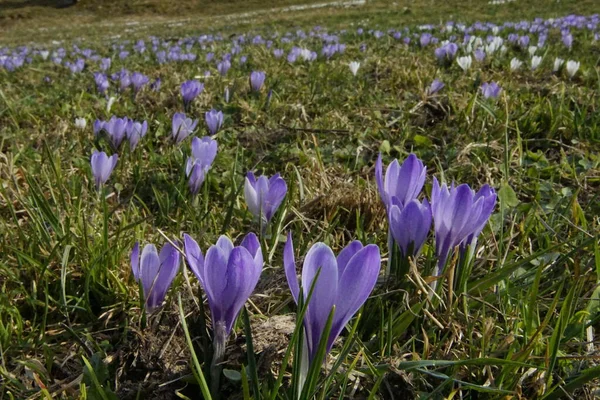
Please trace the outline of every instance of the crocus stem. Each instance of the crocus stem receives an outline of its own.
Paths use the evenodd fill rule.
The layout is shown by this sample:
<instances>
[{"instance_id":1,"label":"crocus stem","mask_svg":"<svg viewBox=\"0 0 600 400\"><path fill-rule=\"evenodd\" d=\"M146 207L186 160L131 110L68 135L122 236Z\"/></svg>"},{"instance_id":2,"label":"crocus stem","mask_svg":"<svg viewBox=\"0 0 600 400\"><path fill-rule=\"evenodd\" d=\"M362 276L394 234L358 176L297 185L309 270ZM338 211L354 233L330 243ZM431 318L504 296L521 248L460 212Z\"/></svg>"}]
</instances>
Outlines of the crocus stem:
<instances>
[{"instance_id":1,"label":"crocus stem","mask_svg":"<svg viewBox=\"0 0 600 400\"><path fill-rule=\"evenodd\" d=\"M220 377L222 368L220 364L221 364L224 358L226 338L226 333L224 324L221 322L217 322L214 327L213 348L213 356L211 364L211 392L214 400L219 398Z\"/></svg>"},{"instance_id":2,"label":"crocus stem","mask_svg":"<svg viewBox=\"0 0 600 400\"><path fill-rule=\"evenodd\" d=\"M391 275L392 264L393 260L394 246L394 240L390 228L388 228L388 260L385 273L385 281L388 281Z\"/></svg>"}]
</instances>

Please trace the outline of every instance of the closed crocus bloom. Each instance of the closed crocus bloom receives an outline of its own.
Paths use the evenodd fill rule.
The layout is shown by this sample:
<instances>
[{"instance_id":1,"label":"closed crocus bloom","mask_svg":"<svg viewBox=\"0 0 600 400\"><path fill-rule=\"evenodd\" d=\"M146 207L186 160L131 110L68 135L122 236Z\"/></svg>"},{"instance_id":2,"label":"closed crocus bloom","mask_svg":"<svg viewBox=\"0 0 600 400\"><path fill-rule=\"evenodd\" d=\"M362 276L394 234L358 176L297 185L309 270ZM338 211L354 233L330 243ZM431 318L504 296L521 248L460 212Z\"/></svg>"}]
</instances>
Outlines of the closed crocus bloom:
<instances>
[{"instance_id":1,"label":"closed crocus bloom","mask_svg":"<svg viewBox=\"0 0 600 400\"><path fill-rule=\"evenodd\" d=\"M558 58L555 58L553 66L553 72L558 72L564 63L564 60L560 58L556 57Z\"/></svg>"},{"instance_id":2,"label":"closed crocus bloom","mask_svg":"<svg viewBox=\"0 0 600 400\"><path fill-rule=\"evenodd\" d=\"M149 81L149 78L145 75L141 73L138 72L134 72L131 76L131 82L133 86L136 93L140 91Z\"/></svg>"},{"instance_id":3,"label":"closed crocus bloom","mask_svg":"<svg viewBox=\"0 0 600 400\"><path fill-rule=\"evenodd\" d=\"M480 87L482 94L485 99L497 99L500 94L502 90L499 85L495 82L487 83L489 82L484 82Z\"/></svg>"},{"instance_id":4,"label":"closed crocus bloom","mask_svg":"<svg viewBox=\"0 0 600 400\"><path fill-rule=\"evenodd\" d=\"M421 160L414 154L410 154L406 159L401 166L396 159L390 164L385 172L385 178L383 174L383 167L381 154L379 154L375 168L376 180L380 196L387 209L393 204L403 207L418 196L422 189L426 178L426 168Z\"/></svg>"},{"instance_id":5,"label":"closed crocus bloom","mask_svg":"<svg viewBox=\"0 0 600 400\"><path fill-rule=\"evenodd\" d=\"M575 74L576 74L580 67L580 62L572 61L574 60L569 60L566 64L566 70L569 77L569 78L573 78Z\"/></svg>"},{"instance_id":6,"label":"closed crocus bloom","mask_svg":"<svg viewBox=\"0 0 600 400\"><path fill-rule=\"evenodd\" d=\"M164 244L159 254L154 244L147 244L143 249L140 258L139 249L139 243L136 243L131 254L131 260L132 272L135 280L141 283L144 294L146 310L149 314L161 306L171 285L179 270L180 260L179 251L169 243Z\"/></svg>"},{"instance_id":7,"label":"closed crocus bloom","mask_svg":"<svg viewBox=\"0 0 600 400\"><path fill-rule=\"evenodd\" d=\"M364 247L360 241L353 241L342 250L337 257L325 243L315 243L307 253L304 259L301 277L303 297L306 301L312 286L314 287L304 319L305 336L309 362L313 362L315 356L330 314L335 305L331 330L327 339L326 352L330 351L335 340L352 317L365 302L375 286L381 266L380 253L378 246L371 244ZM293 297L297 304L300 294L300 289L296 274L296 266L291 233L288 233L287 242L284 249L284 268L288 284ZM314 281L318 272L317 282Z\"/></svg>"},{"instance_id":8,"label":"closed crocus bloom","mask_svg":"<svg viewBox=\"0 0 600 400\"><path fill-rule=\"evenodd\" d=\"M114 150L118 150L126 136L126 129L129 121L127 117L122 118L118 118L114 116L108 121L104 122L103 126L103 130L107 133L108 138Z\"/></svg>"},{"instance_id":9,"label":"closed crocus bloom","mask_svg":"<svg viewBox=\"0 0 600 400\"><path fill-rule=\"evenodd\" d=\"M265 72L263 71L253 71L250 76L250 85L252 90L256 92L260 91L264 83L266 76Z\"/></svg>"},{"instance_id":10,"label":"closed crocus bloom","mask_svg":"<svg viewBox=\"0 0 600 400\"><path fill-rule=\"evenodd\" d=\"M531 59L531 68L532 70L536 70L538 68L542 61L542 57L540 56L533 56Z\"/></svg>"},{"instance_id":11,"label":"closed crocus bloom","mask_svg":"<svg viewBox=\"0 0 600 400\"><path fill-rule=\"evenodd\" d=\"M210 168L217 154L217 141L207 136L201 139L194 137L191 144L192 152L192 156L187 158L186 171L186 175L189 179L188 184L192 195L196 195L205 178L206 174Z\"/></svg>"},{"instance_id":12,"label":"closed crocus bloom","mask_svg":"<svg viewBox=\"0 0 600 400\"><path fill-rule=\"evenodd\" d=\"M212 318L212 323L215 334L215 339L224 341L230 333L236 318L258 282L264 263L260 244L255 234L249 233L243 240L240 246L234 246L228 237L222 236L218 239L217 243L209 248L204 257L200 248L196 241L188 235L184 233L184 247L187 263L200 282L207 296Z\"/></svg>"},{"instance_id":13,"label":"closed crocus bloom","mask_svg":"<svg viewBox=\"0 0 600 400\"><path fill-rule=\"evenodd\" d=\"M147 121L140 122L129 120L126 131L127 137L130 144L130 150L134 151L140 139L144 137L146 134L148 126Z\"/></svg>"},{"instance_id":14,"label":"closed crocus bloom","mask_svg":"<svg viewBox=\"0 0 600 400\"><path fill-rule=\"evenodd\" d=\"M185 81L181 86L181 93L183 100L185 106L187 107L204 89L204 85L195 80Z\"/></svg>"},{"instance_id":15,"label":"closed crocus bloom","mask_svg":"<svg viewBox=\"0 0 600 400\"><path fill-rule=\"evenodd\" d=\"M427 238L432 222L432 212L429 203L425 199L422 204L414 198L403 207L395 204L390 207L388 215L390 231L401 252L403 257L414 256L419 254L421 249Z\"/></svg>"},{"instance_id":16,"label":"closed crocus bloom","mask_svg":"<svg viewBox=\"0 0 600 400\"><path fill-rule=\"evenodd\" d=\"M360 62L354 61L353 61L348 64L348 65L353 76L356 76L359 68L360 68Z\"/></svg>"},{"instance_id":17,"label":"closed crocus bloom","mask_svg":"<svg viewBox=\"0 0 600 400\"><path fill-rule=\"evenodd\" d=\"M186 117L185 113L175 113L172 120L172 136L174 140L177 144L184 140L187 137L194 131L199 121Z\"/></svg>"},{"instance_id":18,"label":"closed crocus bloom","mask_svg":"<svg viewBox=\"0 0 600 400\"><path fill-rule=\"evenodd\" d=\"M75 125L78 129L83 130L85 129L87 125L87 120L86 122L85 118L76 118L75 121Z\"/></svg>"},{"instance_id":19,"label":"closed crocus bloom","mask_svg":"<svg viewBox=\"0 0 600 400\"><path fill-rule=\"evenodd\" d=\"M437 79L434 79L434 80L430 86L427 90L428 95L432 95L440 91L445 85L444 83Z\"/></svg>"},{"instance_id":20,"label":"closed crocus bloom","mask_svg":"<svg viewBox=\"0 0 600 400\"><path fill-rule=\"evenodd\" d=\"M116 165L118 158L117 153L109 157L105 152L99 152L95 151L91 157L91 164L92 174L94 178L97 190L99 190L102 185L104 185L109 178L113 170Z\"/></svg>"},{"instance_id":21,"label":"closed crocus bloom","mask_svg":"<svg viewBox=\"0 0 600 400\"><path fill-rule=\"evenodd\" d=\"M221 76L225 76L230 68L231 66L231 64L229 60L223 60L217 64L217 69L219 73Z\"/></svg>"},{"instance_id":22,"label":"closed crocus bloom","mask_svg":"<svg viewBox=\"0 0 600 400\"><path fill-rule=\"evenodd\" d=\"M456 187L452 185L449 189L446 184L440 185L434 176L431 200L431 205L434 223L436 248L436 253L438 257L438 265L436 271L436 275L440 274L450 254L454 248L467 240L471 242L475 240L487 222L495 206L496 200L496 192L486 184L476 194L466 183Z\"/></svg>"},{"instance_id":23,"label":"closed crocus bloom","mask_svg":"<svg viewBox=\"0 0 600 400\"><path fill-rule=\"evenodd\" d=\"M457 63L463 71L467 71L471 66L472 62L472 59L470 55L466 56L457 58Z\"/></svg>"},{"instance_id":24,"label":"closed crocus bloom","mask_svg":"<svg viewBox=\"0 0 600 400\"><path fill-rule=\"evenodd\" d=\"M287 186L284 180L278 173L269 178L263 175L257 179L252 172L248 172L245 181L244 191L246 201L248 208L253 215L262 222L269 222L283 200L287 192Z\"/></svg>"},{"instance_id":25,"label":"closed crocus bloom","mask_svg":"<svg viewBox=\"0 0 600 400\"><path fill-rule=\"evenodd\" d=\"M100 120L96 120L93 125L93 132L96 137L102 130L104 125L104 121Z\"/></svg>"},{"instance_id":26,"label":"closed crocus bloom","mask_svg":"<svg viewBox=\"0 0 600 400\"><path fill-rule=\"evenodd\" d=\"M523 62L516 58L512 58L510 64L510 69L511 71L515 71L521 68Z\"/></svg>"},{"instance_id":27,"label":"closed crocus bloom","mask_svg":"<svg viewBox=\"0 0 600 400\"><path fill-rule=\"evenodd\" d=\"M211 135L215 135L220 129L223 123L223 112L212 109L205 113L205 119L206 125L208 130Z\"/></svg>"}]
</instances>

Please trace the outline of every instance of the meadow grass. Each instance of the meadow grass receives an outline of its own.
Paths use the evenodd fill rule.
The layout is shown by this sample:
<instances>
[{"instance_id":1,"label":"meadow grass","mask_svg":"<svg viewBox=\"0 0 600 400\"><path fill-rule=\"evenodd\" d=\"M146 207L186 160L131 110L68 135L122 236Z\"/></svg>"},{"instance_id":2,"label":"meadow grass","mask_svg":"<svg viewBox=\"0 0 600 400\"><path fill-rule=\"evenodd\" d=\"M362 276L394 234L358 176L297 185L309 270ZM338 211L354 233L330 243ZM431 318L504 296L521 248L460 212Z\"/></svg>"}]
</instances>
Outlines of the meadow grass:
<instances>
[{"instance_id":1,"label":"meadow grass","mask_svg":"<svg viewBox=\"0 0 600 400\"><path fill-rule=\"evenodd\" d=\"M387 33L388 29L421 34L419 24L432 23L436 35L446 40L452 33L438 31L447 22L518 22L600 12L600 7L592 0L530 3L519 0L501 5L480 1L369 2L365 5L239 16L251 7L231 2L206 13L183 15L164 6L134 8L127 18L89 5L63 11L43 8L3 27L0 46L72 51L73 44L112 58L111 74L125 68L162 80L161 90L116 94L111 81L112 109L95 88L92 61L81 74L35 56L33 62L11 72L0 70L0 399L88 398L93 399L200 398L210 378L209 316L195 277L182 267L161 309L147 316L128 258L135 242L178 244L184 231L194 236L204 251L223 233L236 240L249 231L260 231L244 203L244 176L249 169L270 175L279 171L288 183L288 194L262 242L266 267L227 344L220 398L291 399L296 388L294 354L300 347L302 305L293 305L281 263L286 232L293 231L296 256L303 256L314 242L324 241L337 252L353 239L378 244L387 260L387 217L374 180L374 163L380 151L387 162L415 152L428 168L425 195L431 194L432 177L477 188L488 182L498 193L498 205L479 239L475 262L464 293L451 294L446 283L432 299L429 288L436 258L432 233L421 254L402 278L379 283L357 317L351 320L318 374L310 379L311 398L544 398L597 398L600 257L600 107L599 43L589 29L573 29L573 48L564 47L559 29L550 29L539 70L530 70L528 50L506 42L507 54L493 54L464 73L455 62L445 67L436 62L433 44L420 48L417 35L408 46ZM216 135L219 153L196 199L189 195L184 169L190 141L175 146L171 139L171 116L182 109L179 84L194 77L206 85L187 113L201 120L196 135L204 136L203 115L212 108L224 111L224 128ZM91 124L114 115L149 121L148 133L135 151L122 150L115 171L100 193L95 187L88 160L94 149L108 151L107 142L93 136ZM337 33L346 52L311 62L277 60L265 45L243 44L244 65L234 56L231 70L222 78L204 54L211 50L217 59L233 49L233 38L244 33L249 43L257 34L288 51L295 45L321 52L322 36L298 37L297 30ZM137 40L153 35L172 45L185 38L219 33L223 39L189 50L198 54L197 61L157 63L155 57L130 51ZM579 61L582 68L570 79L565 70L551 72L555 57ZM267 77L262 93L250 92L247 78L253 70L265 70ZM480 84L497 81L503 89L498 100L482 98ZM439 93L428 96L427 89L435 77L446 83ZM526 63L517 71L508 68L513 56ZM356 77L349 72L348 61L361 61ZM74 127L76 116L88 120L85 130ZM121 44L132 53L122 61L118 55ZM280 42L286 32L292 32L290 43ZM189 11L185 1L174 10Z\"/></svg>"}]
</instances>

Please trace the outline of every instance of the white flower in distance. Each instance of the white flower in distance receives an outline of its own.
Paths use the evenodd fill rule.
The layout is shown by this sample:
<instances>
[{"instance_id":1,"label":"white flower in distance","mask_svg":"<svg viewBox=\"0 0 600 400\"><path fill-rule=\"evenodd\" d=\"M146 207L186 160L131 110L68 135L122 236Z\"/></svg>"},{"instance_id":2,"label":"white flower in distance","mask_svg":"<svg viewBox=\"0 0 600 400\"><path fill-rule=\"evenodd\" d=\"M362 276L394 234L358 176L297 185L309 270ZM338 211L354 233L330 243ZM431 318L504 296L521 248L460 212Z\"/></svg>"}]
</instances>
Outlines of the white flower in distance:
<instances>
[{"instance_id":1,"label":"white flower in distance","mask_svg":"<svg viewBox=\"0 0 600 400\"><path fill-rule=\"evenodd\" d=\"M564 60L560 58L557 57L554 61L553 68L553 72L558 72L562 66L564 62Z\"/></svg>"},{"instance_id":2,"label":"white flower in distance","mask_svg":"<svg viewBox=\"0 0 600 400\"><path fill-rule=\"evenodd\" d=\"M49 51L45 50L41 50L43 51L39 51L41 52L39 53L44 61L47 60L47 59L49 55Z\"/></svg>"},{"instance_id":3,"label":"white flower in distance","mask_svg":"<svg viewBox=\"0 0 600 400\"><path fill-rule=\"evenodd\" d=\"M535 46L529 46L528 51L530 55L530 56L534 56L538 48Z\"/></svg>"},{"instance_id":4,"label":"white flower in distance","mask_svg":"<svg viewBox=\"0 0 600 400\"><path fill-rule=\"evenodd\" d=\"M515 71L520 69L523 63L523 62L516 58L513 58L510 63L510 67L511 71Z\"/></svg>"},{"instance_id":5,"label":"white flower in distance","mask_svg":"<svg viewBox=\"0 0 600 400\"><path fill-rule=\"evenodd\" d=\"M536 70L538 68L542 61L542 57L540 56L533 56L531 59L531 68L532 70Z\"/></svg>"},{"instance_id":6,"label":"white flower in distance","mask_svg":"<svg viewBox=\"0 0 600 400\"><path fill-rule=\"evenodd\" d=\"M580 67L580 62L577 62L573 60L569 60L566 64L566 68L568 76L571 78L576 74Z\"/></svg>"},{"instance_id":7,"label":"white flower in distance","mask_svg":"<svg viewBox=\"0 0 600 400\"><path fill-rule=\"evenodd\" d=\"M112 107L112 106L116 99L115 97L110 97L107 102L106 110L108 114L109 113Z\"/></svg>"},{"instance_id":8,"label":"white flower in distance","mask_svg":"<svg viewBox=\"0 0 600 400\"><path fill-rule=\"evenodd\" d=\"M85 118L76 118L75 121L75 126L79 129L83 130L86 128L87 124Z\"/></svg>"},{"instance_id":9,"label":"white flower in distance","mask_svg":"<svg viewBox=\"0 0 600 400\"><path fill-rule=\"evenodd\" d=\"M354 61L353 61L348 64L348 65L352 74L355 76L357 75L358 70L360 67L360 62Z\"/></svg>"},{"instance_id":10,"label":"white flower in distance","mask_svg":"<svg viewBox=\"0 0 600 400\"><path fill-rule=\"evenodd\" d=\"M467 71L471 66L472 62L472 58L469 54L468 56L460 57L457 58L457 64L464 70L462 71Z\"/></svg>"}]
</instances>

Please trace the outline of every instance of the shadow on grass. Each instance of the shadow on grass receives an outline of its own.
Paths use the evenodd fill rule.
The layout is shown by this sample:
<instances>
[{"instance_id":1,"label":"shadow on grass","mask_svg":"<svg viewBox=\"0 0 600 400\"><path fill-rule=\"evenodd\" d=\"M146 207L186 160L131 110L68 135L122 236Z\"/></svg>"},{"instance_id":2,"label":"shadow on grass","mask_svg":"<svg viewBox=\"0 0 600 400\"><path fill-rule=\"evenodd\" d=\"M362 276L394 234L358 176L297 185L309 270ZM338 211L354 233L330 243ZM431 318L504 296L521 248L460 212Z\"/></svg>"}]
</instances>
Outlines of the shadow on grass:
<instances>
[{"instance_id":1,"label":"shadow on grass","mask_svg":"<svg viewBox=\"0 0 600 400\"><path fill-rule=\"evenodd\" d=\"M0 2L0 11L9 10L15 10L27 8L32 7L42 7L61 8L65 8L70 7L78 3L78 0L4 0Z\"/></svg>"}]
</instances>

